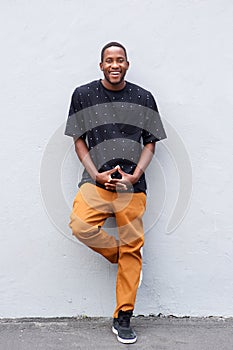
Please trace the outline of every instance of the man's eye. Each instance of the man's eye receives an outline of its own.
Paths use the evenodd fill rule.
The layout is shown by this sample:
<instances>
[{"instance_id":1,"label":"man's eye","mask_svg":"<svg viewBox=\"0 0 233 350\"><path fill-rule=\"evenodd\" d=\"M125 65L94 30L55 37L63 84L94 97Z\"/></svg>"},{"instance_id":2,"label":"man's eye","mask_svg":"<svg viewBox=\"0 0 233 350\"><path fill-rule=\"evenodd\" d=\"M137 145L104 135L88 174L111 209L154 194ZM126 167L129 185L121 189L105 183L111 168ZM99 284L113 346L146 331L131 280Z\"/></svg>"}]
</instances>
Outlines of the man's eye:
<instances>
[{"instance_id":1,"label":"man's eye","mask_svg":"<svg viewBox=\"0 0 233 350\"><path fill-rule=\"evenodd\" d=\"M107 63L111 63L111 59L107 59L106 61Z\"/></svg>"}]
</instances>

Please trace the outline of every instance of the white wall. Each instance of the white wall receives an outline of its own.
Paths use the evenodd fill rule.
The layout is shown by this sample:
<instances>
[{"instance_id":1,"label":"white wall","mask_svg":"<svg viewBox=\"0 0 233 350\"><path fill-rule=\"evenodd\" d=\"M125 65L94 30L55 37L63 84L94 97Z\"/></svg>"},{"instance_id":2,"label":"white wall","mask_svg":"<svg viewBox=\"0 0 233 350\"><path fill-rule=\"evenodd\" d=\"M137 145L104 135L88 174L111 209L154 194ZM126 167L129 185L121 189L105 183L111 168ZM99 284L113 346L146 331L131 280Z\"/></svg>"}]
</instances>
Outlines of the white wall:
<instances>
[{"instance_id":1,"label":"white wall","mask_svg":"<svg viewBox=\"0 0 233 350\"><path fill-rule=\"evenodd\" d=\"M0 140L1 146L0 291L0 317L100 315L111 316L114 308L116 268L74 240L68 227L68 215L76 189L80 166L73 152L70 139L62 135L71 93L76 86L101 77L98 67L100 49L107 41L118 40L127 46L131 65L127 79L139 84L152 91L156 98L170 137L158 146L155 160L148 172L149 189L148 212L145 218L146 240L144 250L143 283L139 290L135 314L165 314L203 316L212 315L233 316L233 272L232 173L232 134L233 128L232 107L232 47L231 43L233 4L231 0L170 0L92 1L88 0L14 1L2 0L0 7L1 65L1 117ZM168 224L178 195L183 191L183 204L171 228ZM53 187L53 177L55 182L61 179L62 194ZM188 204L190 190L193 196Z\"/></svg>"}]
</instances>

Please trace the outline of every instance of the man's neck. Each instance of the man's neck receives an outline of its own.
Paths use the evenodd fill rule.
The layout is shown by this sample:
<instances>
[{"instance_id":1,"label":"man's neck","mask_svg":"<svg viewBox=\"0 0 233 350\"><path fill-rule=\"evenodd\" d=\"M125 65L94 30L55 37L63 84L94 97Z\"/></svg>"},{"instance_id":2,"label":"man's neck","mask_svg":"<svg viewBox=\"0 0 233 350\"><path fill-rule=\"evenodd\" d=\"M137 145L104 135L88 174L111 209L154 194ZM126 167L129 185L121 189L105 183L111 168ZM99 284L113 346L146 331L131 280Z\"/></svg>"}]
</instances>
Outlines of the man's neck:
<instances>
[{"instance_id":1,"label":"man's neck","mask_svg":"<svg viewBox=\"0 0 233 350\"><path fill-rule=\"evenodd\" d=\"M101 82L104 87L109 90L115 91L119 91L123 89L124 89L124 88L126 84L125 80L124 80L118 84L115 85L110 83L105 79L102 79Z\"/></svg>"}]
</instances>

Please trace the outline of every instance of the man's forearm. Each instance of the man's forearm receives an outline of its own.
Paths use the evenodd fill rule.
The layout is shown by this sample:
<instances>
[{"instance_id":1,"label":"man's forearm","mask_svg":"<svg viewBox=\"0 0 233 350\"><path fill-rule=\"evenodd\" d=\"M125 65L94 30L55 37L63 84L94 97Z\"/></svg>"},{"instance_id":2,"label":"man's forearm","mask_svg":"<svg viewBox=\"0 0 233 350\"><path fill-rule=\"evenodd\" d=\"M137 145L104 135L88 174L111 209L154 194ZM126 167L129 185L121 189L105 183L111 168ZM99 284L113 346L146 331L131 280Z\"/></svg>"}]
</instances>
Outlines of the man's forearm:
<instances>
[{"instance_id":1,"label":"man's forearm","mask_svg":"<svg viewBox=\"0 0 233 350\"><path fill-rule=\"evenodd\" d=\"M75 149L77 154L79 158L86 170L94 181L104 185L109 182L110 182L111 178L111 176L116 170L115 168L99 173L90 156L88 148L85 141L80 138L75 141Z\"/></svg>"},{"instance_id":2,"label":"man's forearm","mask_svg":"<svg viewBox=\"0 0 233 350\"><path fill-rule=\"evenodd\" d=\"M150 163L153 157L155 149L155 143L153 142L154 143L149 143L145 145L142 151L140 158L133 174L133 175L135 178L137 182L139 179L145 171L148 166Z\"/></svg>"},{"instance_id":3,"label":"man's forearm","mask_svg":"<svg viewBox=\"0 0 233 350\"><path fill-rule=\"evenodd\" d=\"M75 149L78 156L78 157L89 174L93 180L97 180L96 179L98 172L90 156L88 148L85 141L82 139L80 138L75 141Z\"/></svg>"}]
</instances>

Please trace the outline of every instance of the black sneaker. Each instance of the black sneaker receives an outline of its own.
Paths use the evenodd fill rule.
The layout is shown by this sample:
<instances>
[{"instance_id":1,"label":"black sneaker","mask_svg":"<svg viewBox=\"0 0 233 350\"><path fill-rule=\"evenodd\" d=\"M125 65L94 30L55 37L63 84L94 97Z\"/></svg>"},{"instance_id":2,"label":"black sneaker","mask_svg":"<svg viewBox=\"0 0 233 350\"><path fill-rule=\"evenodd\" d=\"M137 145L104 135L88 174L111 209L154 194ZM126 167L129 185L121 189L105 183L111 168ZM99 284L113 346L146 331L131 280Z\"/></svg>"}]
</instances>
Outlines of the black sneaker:
<instances>
[{"instance_id":1,"label":"black sneaker","mask_svg":"<svg viewBox=\"0 0 233 350\"><path fill-rule=\"evenodd\" d=\"M132 315L133 311L125 311L125 312L120 310L118 314L118 318L114 318L113 321L112 329L113 333L117 335L117 337L118 341L122 343L127 344L135 343L137 339L137 337L135 333L131 327L130 326L130 319Z\"/></svg>"}]
</instances>

